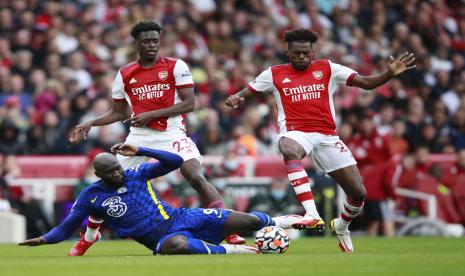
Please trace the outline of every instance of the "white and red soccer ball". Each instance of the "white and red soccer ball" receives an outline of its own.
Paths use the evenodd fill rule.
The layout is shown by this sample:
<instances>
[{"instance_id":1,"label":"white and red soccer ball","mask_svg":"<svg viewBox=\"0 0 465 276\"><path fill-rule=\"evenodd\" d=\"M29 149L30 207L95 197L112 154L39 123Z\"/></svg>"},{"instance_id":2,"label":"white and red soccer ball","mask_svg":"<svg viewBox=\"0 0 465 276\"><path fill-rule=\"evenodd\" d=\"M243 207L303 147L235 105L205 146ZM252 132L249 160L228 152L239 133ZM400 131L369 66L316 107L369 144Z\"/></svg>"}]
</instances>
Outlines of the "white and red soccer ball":
<instances>
[{"instance_id":1,"label":"white and red soccer ball","mask_svg":"<svg viewBox=\"0 0 465 276\"><path fill-rule=\"evenodd\" d=\"M255 238L255 242L257 246L262 253L269 253L278 254L286 252L290 244L290 239L288 233L283 229L279 227L275 226L267 226L258 231L257 232Z\"/></svg>"}]
</instances>

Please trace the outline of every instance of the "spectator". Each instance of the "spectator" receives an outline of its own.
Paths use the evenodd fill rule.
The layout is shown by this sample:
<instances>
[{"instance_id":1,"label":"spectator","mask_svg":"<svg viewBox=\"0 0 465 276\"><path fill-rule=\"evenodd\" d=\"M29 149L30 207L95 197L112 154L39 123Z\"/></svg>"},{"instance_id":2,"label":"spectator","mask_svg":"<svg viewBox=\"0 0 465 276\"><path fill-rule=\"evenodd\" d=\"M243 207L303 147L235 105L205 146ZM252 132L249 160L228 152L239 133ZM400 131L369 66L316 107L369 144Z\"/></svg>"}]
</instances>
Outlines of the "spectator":
<instances>
[{"instance_id":1,"label":"spectator","mask_svg":"<svg viewBox=\"0 0 465 276\"><path fill-rule=\"evenodd\" d=\"M393 122L392 126L392 130L390 134L389 141L389 146L391 150L392 155L399 155L401 156L405 154L409 151L409 145L406 139L404 139L406 128L404 121L398 119Z\"/></svg>"},{"instance_id":2,"label":"spectator","mask_svg":"<svg viewBox=\"0 0 465 276\"><path fill-rule=\"evenodd\" d=\"M257 139L257 147L258 155L262 156L269 155L278 155L278 153L276 149L276 146L273 141L275 137L272 136L269 125L265 123L261 123L256 129L255 132L255 136Z\"/></svg>"},{"instance_id":3,"label":"spectator","mask_svg":"<svg viewBox=\"0 0 465 276\"><path fill-rule=\"evenodd\" d=\"M372 165L382 163L391 160L391 151L389 147L389 142L387 138L380 135L375 127L375 126L371 117L365 114L360 120L360 126L359 133L353 136L351 142L352 148L351 148L355 158L358 163L358 165L362 170L365 165L372 164Z\"/></svg>"},{"instance_id":4,"label":"spectator","mask_svg":"<svg viewBox=\"0 0 465 276\"><path fill-rule=\"evenodd\" d=\"M14 123L8 120L4 120L0 125L0 153L8 155L14 155L23 153L24 147L19 138L19 130Z\"/></svg>"},{"instance_id":5,"label":"spectator","mask_svg":"<svg viewBox=\"0 0 465 276\"><path fill-rule=\"evenodd\" d=\"M38 201L33 196L29 186L24 188L15 190L15 194L11 196L12 207L17 210L26 217L27 237L39 236L49 231L51 227ZM15 155L7 155L2 162L2 167L3 177L7 184L19 176L20 176L21 172L16 159Z\"/></svg>"}]
</instances>

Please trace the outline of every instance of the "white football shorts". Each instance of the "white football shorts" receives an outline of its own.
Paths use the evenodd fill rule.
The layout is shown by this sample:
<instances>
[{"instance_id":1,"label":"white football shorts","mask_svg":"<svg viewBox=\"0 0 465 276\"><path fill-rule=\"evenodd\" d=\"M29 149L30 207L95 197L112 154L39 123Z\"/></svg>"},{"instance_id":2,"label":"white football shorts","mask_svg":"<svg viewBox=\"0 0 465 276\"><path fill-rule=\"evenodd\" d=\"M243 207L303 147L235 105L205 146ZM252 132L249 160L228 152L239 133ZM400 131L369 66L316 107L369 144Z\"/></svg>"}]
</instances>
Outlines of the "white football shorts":
<instances>
[{"instance_id":1,"label":"white football shorts","mask_svg":"<svg viewBox=\"0 0 465 276\"><path fill-rule=\"evenodd\" d=\"M277 141L284 137L290 138L294 140L302 146L306 152L307 156L311 157L314 164L316 166L326 173L328 173L342 168L357 164L357 163L348 147L343 143L337 135L326 135L314 132L308 133L300 131L288 131L288 132L277 135Z\"/></svg>"},{"instance_id":2,"label":"white football shorts","mask_svg":"<svg viewBox=\"0 0 465 276\"><path fill-rule=\"evenodd\" d=\"M143 147L171 152L179 155L186 161L194 158L199 160L201 163L201 156L195 143L186 134L185 130L178 128L169 129L165 131L159 131L148 128L141 128L131 127L130 132L124 143L131 144L139 147ZM150 158L142 156L123 156L118 154L117 157L124 170L148 161Z\"/></svg>"}]
</instances>

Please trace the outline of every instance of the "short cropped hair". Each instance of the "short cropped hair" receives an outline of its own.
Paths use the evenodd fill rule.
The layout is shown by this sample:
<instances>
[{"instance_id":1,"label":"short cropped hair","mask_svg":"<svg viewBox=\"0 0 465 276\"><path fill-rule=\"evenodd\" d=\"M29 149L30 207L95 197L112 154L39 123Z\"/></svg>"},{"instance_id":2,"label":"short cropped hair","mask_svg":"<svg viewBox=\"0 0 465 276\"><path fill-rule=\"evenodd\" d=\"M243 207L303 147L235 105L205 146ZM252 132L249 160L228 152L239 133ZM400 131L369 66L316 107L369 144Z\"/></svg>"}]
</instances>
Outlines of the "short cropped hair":
<instances>
[{"instance_id":1,"label":"short cropped hair","mask_svg":"<svg viewBox=\"0 0 465 276\"><path fill-rule=\"evenodd\" d=\"M297 28L289 31L285 32L284 37L284 41L285 41L289 44L295 41L302 42L306 42L315 43L318 39L318 38L317 34L310 30L302 28Z\"/></svg>"},{"instance_id":2,"label":"short cropped hair","mask_svg":"<svg viewBox=\"0 0 465 276\"><path fill-rule=\"evenodd\" d=\"M143 32L151 31L155 31L160 34L160 33L162 29L160 25L156 22L152 21L140 21L132 28L131 32L131 36L135 39L137 39L139 35Z\"/></svg>"}]
</instances>

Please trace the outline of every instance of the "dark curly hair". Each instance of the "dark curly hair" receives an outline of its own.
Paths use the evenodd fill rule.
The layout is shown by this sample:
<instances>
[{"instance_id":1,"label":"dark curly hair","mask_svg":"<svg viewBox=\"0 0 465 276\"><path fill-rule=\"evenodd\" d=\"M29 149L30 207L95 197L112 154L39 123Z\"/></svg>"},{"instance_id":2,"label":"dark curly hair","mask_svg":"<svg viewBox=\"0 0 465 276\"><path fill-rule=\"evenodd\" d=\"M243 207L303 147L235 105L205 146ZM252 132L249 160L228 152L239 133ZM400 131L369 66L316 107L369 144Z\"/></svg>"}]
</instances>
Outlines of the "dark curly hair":
<instances>
[{"instance_id":1,"label":"dark curly hair","mask_svg":"<svg viewBox=\"0 0 465 276\"><path fill-rule=\"evenodd\" d=\"M285 41L289 44L295 41L302 42L308 42L312 43L317 42L318 38L317 34L310 30L302 28L297 28L289 31L285 32L284 37L284 41Z\"/></svg>"},{"instance_id":2,"label":"dark curly hair","mask_svg":"<svg viewBox=\"0 0 465 276\"><path fill-rule=\"evenodd\" d=\"M151 31L155 31L160 34L162 28L157 22L151 21L140 21L132 28L131 32L131 36L135 39L143 32Z\"/></svg>"}]
</instances>

